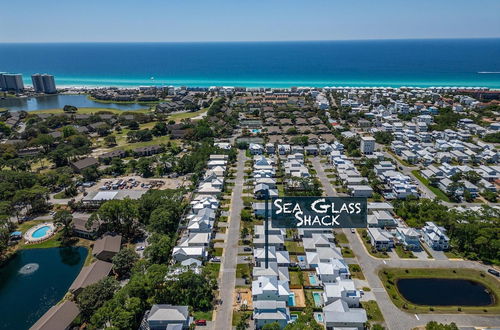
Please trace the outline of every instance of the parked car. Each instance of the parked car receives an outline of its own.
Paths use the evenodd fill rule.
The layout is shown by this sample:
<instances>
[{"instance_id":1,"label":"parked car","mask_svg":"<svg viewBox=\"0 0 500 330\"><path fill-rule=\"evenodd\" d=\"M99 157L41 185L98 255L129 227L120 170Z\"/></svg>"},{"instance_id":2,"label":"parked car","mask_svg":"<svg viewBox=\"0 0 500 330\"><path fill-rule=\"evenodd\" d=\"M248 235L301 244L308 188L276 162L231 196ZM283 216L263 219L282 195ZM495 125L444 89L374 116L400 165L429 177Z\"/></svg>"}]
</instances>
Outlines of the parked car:
<instances>
[{"instance_id":1,"label":"parked car","mask_svg":"<svg viewBox=\"0 0 500 330\"><path fill-rule=\"evenodd\" d=\"M242 249L246 252L251 252L252 250L252 248L250 247L245 247Z\"/></svg>"},{"instance_id":2,"label":"parked car","mask_svg":"<svg viewBox=\"0 0 500 330\"><path fill-rule=\"evenodd\" d=\"M500 272L494 269L488 269L488 272L493 275L499 277L500 277Z\"/></svg>"},{"instance_id":3,"label":"parked car","mask_svg":"<svg viewBox=\"0 0 500 330\"><path fill-rule=\"evenodd\" d=\"M206 326L207 323L205 319L201 319L199 320L195 320L195 325L202 326Z\"/></svg>"},{"instance_id":4,"label":"parked car","mask_svg":"<svg viewBox=\"0 0 500 330\"><path fill-rule=\"evenodd\" d=\"M214 257L209 260L212 262L219 262L222 260L218 257Z\"/></svg>"},{"instance_id":5,"label":"parked car","mask_svg":"<svg viewBox=\"0 0 500 330\"><path fill-rule=\"evenodd\" d=\"M351 233L355 234L353 233L355 233L355 229L353 228L350 229Z\"/></svg>"}]
</instances>

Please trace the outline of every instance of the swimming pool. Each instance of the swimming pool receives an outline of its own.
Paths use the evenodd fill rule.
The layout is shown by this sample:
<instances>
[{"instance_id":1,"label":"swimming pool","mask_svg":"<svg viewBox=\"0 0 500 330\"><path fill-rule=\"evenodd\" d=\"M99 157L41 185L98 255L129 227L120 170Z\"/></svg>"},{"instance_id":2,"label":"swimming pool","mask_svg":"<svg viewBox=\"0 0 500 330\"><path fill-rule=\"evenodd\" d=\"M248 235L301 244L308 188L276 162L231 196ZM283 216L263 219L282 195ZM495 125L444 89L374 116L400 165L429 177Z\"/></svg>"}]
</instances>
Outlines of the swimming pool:
<instances>
[{"instance_id":1,"label":"swimming pool","mask_svg":"<svg viewBox=\"0 0 500 330\"><path fill-rule=\"evenodd\" d=\"M316 276L311 274L309 276L308 274L309 282L312 286L313 285L317 284Z\"/></svg>"},{"instance_id":2,"label":"swimming pool","mask_svg":"<svg viewBox=\"0 0 500 330\"><path fill-rule=\"evenodd\" d=\"M34 238L39 238L44 237L51 228L48 226L44 226L37 229L33 232L31 236Z\"/></svg>"},{"instance_id":3,"label":"swimming pool","mask_svg":"<svg viewBox=\"0 0 500 330\"><path fill-rule=\"evenodd\" d=\"M44 222L46 223L39 224L28 229L23 236L25 240L26 243L33 243L42 241L52 236L55 232L55 228L54 224L49 222Z\"/></svg>"},{"instance_id":4,"label":"swimming pool","mask_svg":"<svg viewBox=\"0 0 500 330\"><path fill-rule=\"evenodd\" d=\"M295 294L293 293L291 293L288 298L288 306L291 307L295 306Z\"/></svg>"},{"instance_id":5,"label":"swimming pool","mask_svg":"<svg viewBox=\"0 0 500 330\"><path fill-rule=\"evenodd\" d=\"M291 321L293 322L297 320L298 319L298 315L296 314L291 314L290 317Z\"/></svg>"},{"instance_id":6,"label":"swimming pool","mask_svg":"<svg viewBox=\"0 0 500 330\"><path fill-rule=\"evenodd\" d=\"M323 315L320 313L316 313L315 316L316 316L316 320L321 323L323 322Z\"/></svg>"},{"instance_id":7,"label":"swimming pool","mask_svg":"<svg viewBox=\"0 0 500 330\"><path fill-rule=\"evenodd\" d=\"M321 307L322 303L321 293L319 292L313 292L313 297L315 304L316 307Z\"/></svg>"},{"instance_id":8,"label":"swimming pool","mask_svg":"<svg viewBox=\"0 0 500 330\"><path fill-rule=\"evenodd\" d=\"M255 134L257 134L261 132L261 129L252 129L251 132Z\"/></svg>"}]
</instances>

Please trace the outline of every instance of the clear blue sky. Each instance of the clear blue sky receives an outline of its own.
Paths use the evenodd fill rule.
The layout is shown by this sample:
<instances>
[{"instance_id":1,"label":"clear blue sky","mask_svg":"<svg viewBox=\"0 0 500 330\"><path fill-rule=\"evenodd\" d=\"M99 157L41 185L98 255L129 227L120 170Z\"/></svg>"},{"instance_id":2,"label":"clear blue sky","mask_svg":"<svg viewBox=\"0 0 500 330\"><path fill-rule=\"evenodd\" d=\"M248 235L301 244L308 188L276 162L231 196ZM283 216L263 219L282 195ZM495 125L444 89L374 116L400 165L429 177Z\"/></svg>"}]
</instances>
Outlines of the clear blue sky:
<instances>
[{"instance_id":1,"label":"clear blue sky","mask_svg":"<svg viewBox=\"0 0 500 330\"><path fill-rule=\"evenodd\" d=\"M82 0L23 0L19 1L2 1L0 19L0 42L42 42L141 41L145 42L166 41L257 41L280 40L327 40L417 38L471 38L500 37L500 0L277 0Z\"/></svg>"}]
</instances>

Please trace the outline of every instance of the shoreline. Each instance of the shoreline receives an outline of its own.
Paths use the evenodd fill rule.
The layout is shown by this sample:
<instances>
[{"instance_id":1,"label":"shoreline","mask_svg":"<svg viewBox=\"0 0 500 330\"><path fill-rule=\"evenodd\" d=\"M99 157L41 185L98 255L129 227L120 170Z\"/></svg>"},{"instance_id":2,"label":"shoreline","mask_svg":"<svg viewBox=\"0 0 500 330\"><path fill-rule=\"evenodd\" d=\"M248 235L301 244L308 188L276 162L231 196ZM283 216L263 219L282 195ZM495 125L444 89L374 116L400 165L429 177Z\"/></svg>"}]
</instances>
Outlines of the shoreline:
<instances>
[{"instance_id":1,"label":"shoreline","mask_svg":"<svg viewBox=\"0 0 500 330\"><path fill-rule=\"evenodd\" d=\"M228 87L252 89L288 89L292 87L303 88L331 88L374 89L399 89L403 88L414 89L479 89L500 90L500 81L496 84L477 84L473 82L460 84L456 83L441 83L435 84L423 82L409 83L386 83L382 82L378 83L345 83L293 81L273 82L265 83L255 82L218 81L214 80L214 83L191 83L187 80L185 83L179 82L163 82L153 83L149 82L123 83L81 84L57 84L57 89L82 90L105 89L115 88L122 89L136 89L142 87L175 87L200 88L223 87ZM25 83L25 86L33 88L31 84Z\"/></svg>"}]
</instances>

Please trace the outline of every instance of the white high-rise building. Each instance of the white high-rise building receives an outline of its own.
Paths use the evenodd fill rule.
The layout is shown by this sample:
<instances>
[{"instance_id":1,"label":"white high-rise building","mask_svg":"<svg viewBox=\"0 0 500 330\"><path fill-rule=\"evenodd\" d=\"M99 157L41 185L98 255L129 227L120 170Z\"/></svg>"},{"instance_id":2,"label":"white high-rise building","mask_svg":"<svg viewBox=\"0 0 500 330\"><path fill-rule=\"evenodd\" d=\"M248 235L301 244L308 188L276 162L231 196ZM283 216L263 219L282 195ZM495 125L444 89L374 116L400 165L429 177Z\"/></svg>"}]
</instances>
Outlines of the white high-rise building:
<instances>
[{"instance_id":1,"label":"white high-rise building","mask_svg":"<svg viewBox=\"0 0 500 330\"><path fill-rule=\"evenodd\" d=\"M54 93L56 93L56 87L54 77L53 75L43 74L37 74L39 73L32 75L32 79L33 85L35 92L41 92L49 94Z\"/></svg>"},{"instance_id":2,"label":"white high-rise building","mask_svg":"<svg viewBox=\"0 0 500 330\"><path fill-rule=\"evenodd\" d=\"M13 91L17 92L25 90L24 89L24 85L22 77L22 74L3 74L3 76L5 80L6 90L9 91Z\"/></svg>"},{"instance_id":3,"label":"white high-rise building","mask_svg":"<svg viewBox=\"0 0 500 330\"><path fill-rule=\"evenodd\" d=\"M44 89L42 75L38 74L33 74L31 77L33 85L34 91L38 93L40 93L44 92Z\"/></svg>"},{"instance_id":4,"label":"white high-rise building","mask_svg":"<svg viewBox=\"0 0 500 330\"><path fill-rule=\"evenodd\" d=\"M372 154L375 150L375 139L371 136L362 136L361 139L360 149L363 154Z\"/></svg>"}]
</instances>

